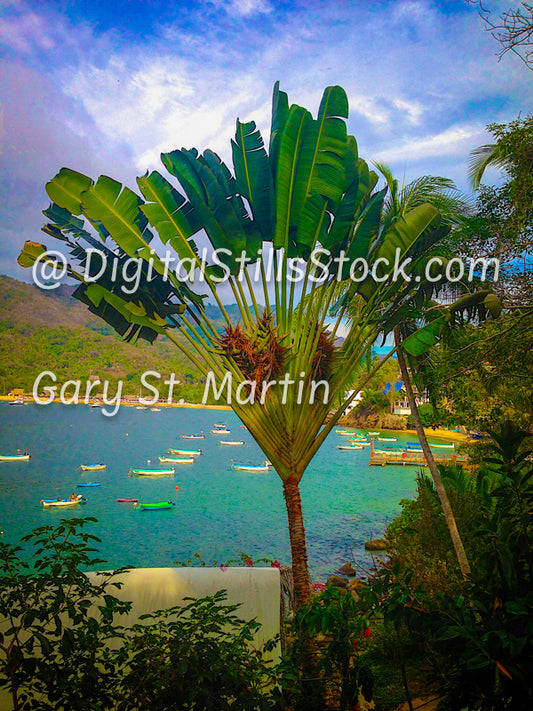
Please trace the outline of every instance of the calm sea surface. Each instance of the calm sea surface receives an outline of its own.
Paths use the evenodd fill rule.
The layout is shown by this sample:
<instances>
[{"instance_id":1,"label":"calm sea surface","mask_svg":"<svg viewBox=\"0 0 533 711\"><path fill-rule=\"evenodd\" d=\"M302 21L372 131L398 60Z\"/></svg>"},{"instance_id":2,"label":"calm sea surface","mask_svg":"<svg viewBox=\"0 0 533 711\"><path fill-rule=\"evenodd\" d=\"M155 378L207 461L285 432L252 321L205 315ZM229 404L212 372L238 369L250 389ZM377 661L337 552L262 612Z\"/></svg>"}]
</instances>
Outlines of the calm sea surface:
<instances>
[{"instance_id":1,"label":"calm sea surface","mask_svg":"<svg viewBox=\"0 0 533 711\"><path fill-rule=\"evenodd\" d=\"M265 457L233 412L198 409L170 408L157 412L124 407L111 419L84 405L13 406L2 402L0 406L0 454L31 452L30 462L0 462L0 524L4 541L14 542L37 526L58 522L63 517L94 516L98 521L90 530L102 540L98 551L111 567L130 565L141 567L171 566L174 561L190 559L197 550L208 563L216 560L220 563L244 553L291 563L286 514L281 483L276 473L257 474L230 470L232 457L236 463L262 464ZM335 449L345 438L332 432L305 473L301 486L310 566L313 578L320 582L347 560L367 567L371 560L364 550L364 541L381 535L387 523L400 511L399 501L414 494L416 467L368 467L369 448L352 452ZM170 448L202 449L194 464L175 465L175 477L148 478L128 477L129 468L160 468L157 458ZM74 491L87 497L87 504L68 510L43 509L38 502L43 498L67 497ZM143 502L173 500L177 505L171 510L153 512L136 510L129 503L117 503L117 497L139 498ZM221 438L208 434L214 423L227 423L232 435ZM82 474L79 464L106 462L107 470ZM180 435L204 430L206 439L195 442L180 439ZM221 439L245 440L245 447L225 447L216 444ZM101 482L100 487L75 489L82 481Z\"/></svg>"}]
</instances>

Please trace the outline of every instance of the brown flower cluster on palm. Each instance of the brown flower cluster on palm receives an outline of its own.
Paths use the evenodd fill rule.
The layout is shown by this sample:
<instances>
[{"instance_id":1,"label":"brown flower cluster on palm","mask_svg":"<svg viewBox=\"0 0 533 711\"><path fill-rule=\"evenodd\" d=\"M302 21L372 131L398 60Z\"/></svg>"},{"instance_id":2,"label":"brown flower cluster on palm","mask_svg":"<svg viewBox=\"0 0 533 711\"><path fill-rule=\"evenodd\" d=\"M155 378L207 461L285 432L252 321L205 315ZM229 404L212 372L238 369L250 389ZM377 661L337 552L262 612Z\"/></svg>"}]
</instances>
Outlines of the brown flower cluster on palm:
<instances>
[{"instance_id":1,"label":"brown flower cluster on palm","mask_svg":"<svg viewBox=\"0 0 533 711\"><path fill-rule=\"evenodd\" d=\"M220 352L233 361L238 368L244 380L252 381L260 385L264 382L278 379L283 374L289 349L283 346L278 332L279 326L274 325L273 315L265 310L261 318L244 329L240 322L235 326L228 323L219 339Z\"/></svg>"}]
</instances>

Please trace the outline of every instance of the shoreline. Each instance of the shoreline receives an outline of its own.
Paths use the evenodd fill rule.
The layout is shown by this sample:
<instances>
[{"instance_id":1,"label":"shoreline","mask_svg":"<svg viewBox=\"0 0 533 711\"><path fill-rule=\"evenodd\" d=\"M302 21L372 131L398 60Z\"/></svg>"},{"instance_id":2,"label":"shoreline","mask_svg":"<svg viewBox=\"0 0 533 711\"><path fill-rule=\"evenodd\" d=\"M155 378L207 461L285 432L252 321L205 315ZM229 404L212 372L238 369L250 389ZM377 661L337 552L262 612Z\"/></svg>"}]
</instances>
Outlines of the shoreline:
<instances>
[{"instance_id":1,"label":"shoreline","mask_svg":"<svg viewBox=\"0 0 533 711\"><path fill-rule=\"evenodd\" d=\"M428 439L446 439L464 443L472 441L470 435L452 430L448 430L441 428L434 430L431 428L424 428L424 431ZM385 429L381 429L382 432L411 435L418 439L418 435L416 429L395 430Z\"/></svg>"},{"instance_id":2,"label":"shoreline","mask_svg":"<svg viewBox=\"0 0 533 711\"><path fill-rule=\"evenodd\" d=\"M164 402L158 402L152 405L143 405L147 408L153 407L170 408L198 409L232 411L231 405L220 405L196 403ZM453 430L424 428L424 432L428 438L447 440L464 443L471 441L470 435ZM417 439L418 435L415 429L410 429L398 430L381 428L381 432L388 433L410 435ZM120 404L127 407L136 407L142 404L137 400L125 400L123 399ZM0 402L11 402L17 399L15 396L0 395ZM36 403L32 396L21 396L25 403ZM365 431L369 428L355 427L348 425L343 425L351 429ZM74 404L89 406L93 403L88 403L81 402ZM62 404L59 400L55 400L49 404ZM101 406L105 406L105 402L97 401Z\"/></svg>"},{"instance_id":3,"label":"shoreline","mask_svg":"<svg viewBox=\"0 0 533 711\"><path fill-rule=\"evenodd\" d=\"M164 402L157 402L151 405L143 405L147 408L153 407L170 408L191 408L200 409L223 410L233 410L229 405L217 405L197 403L184 403L174 402L170 403ZM19 399L23 399L24 403L28 403L37 404L32 396L23 396L20 398L4 395L0 395L0 401L9 402ZM143 404L138 401L122 399L120 405L128 407L136 407ZM72 404L79 405L83 405L88 407L94 404L98 404L102 406L107 406L101 401L93 401L90 403L81 402ZM58 399L46 404L63 404ZM42 407L47 406L43 404Z\"/></svg>"}]
</instances>

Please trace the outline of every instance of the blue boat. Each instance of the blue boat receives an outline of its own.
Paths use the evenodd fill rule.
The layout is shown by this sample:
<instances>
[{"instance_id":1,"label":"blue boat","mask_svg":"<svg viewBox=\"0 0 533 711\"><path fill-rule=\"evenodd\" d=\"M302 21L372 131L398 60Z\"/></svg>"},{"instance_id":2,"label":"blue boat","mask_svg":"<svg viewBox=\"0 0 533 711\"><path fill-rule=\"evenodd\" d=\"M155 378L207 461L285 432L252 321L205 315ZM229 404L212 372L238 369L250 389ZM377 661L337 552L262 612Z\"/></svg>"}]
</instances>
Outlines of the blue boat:
<instances>
[{"instance_id":1,"label":"blue boat","mask_svg":"<svg viewBox=\"0 0 533 711\"><path fill-rule=\"evenodd\" d=\"M77 487L94 487L99 486L102 484L95 482L89 482L85 483L79 483L78 482Z\"/></svg>"}]
</instances>

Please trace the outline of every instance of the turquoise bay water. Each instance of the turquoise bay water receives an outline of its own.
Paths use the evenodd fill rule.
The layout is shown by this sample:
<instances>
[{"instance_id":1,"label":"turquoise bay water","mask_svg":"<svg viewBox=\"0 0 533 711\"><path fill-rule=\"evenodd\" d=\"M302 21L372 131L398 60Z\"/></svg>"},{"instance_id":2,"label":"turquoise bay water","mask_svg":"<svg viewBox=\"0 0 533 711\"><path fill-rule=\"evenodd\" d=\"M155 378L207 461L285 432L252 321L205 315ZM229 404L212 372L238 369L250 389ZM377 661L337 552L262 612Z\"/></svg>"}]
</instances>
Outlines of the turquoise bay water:
<instances>
[{"instance_id":1,"label":"turquoise bay water","mask_svg":"<svg viewBox=\"0 0 533 711\"><path fill-rule=\"evenodd\" d=\"M236 463L262 464L265 457L233 412L199 409L171 408L157 412L124 407L111 419L86 406L36 405L13 406L0 402L0 454L31 452L30 462L0 462L0 528L4 531L3 541L16 542L35 527L59 522L60 518L92 516L99 520L90 530L102 540L98 551L111 567L126 565L141 567L171 566L174 561L190 559L197 550L208 563L240 557L241 552L290 564L290 548L281 482L274 471L261 474L230 471L232 457ZM368 467L369 447L356 451L340 451L335 448L347 438L331 433L307 470L301 485L310 567L314 581L323 580L347 560L367 567L372 560L364 550L364 541L381 535L387 523L400 512L399 501L414 494L416 467ZM175 465L175 477L148 478L128 477L129 468L159 468L158 458L170 447L204 451L194 464ZM86 496L88 504L68 510L42 509L40 499L68 497L73 490ZM172 500L177 504L172 510L154 512L134 510L132 504L116 502L119 497L138 498L144 502ZM214 423L226 422L232 435L220 437L208 434ZM105 461L107 470L82 473L78 465ZM219 439L245 440L245 447L225 447L216 444ZM181 440L179 435L203 431L206 438L200 441ZM100 487L76 489L76 484L85 481L102 483Z\"/></svg>"}]
</instances>

